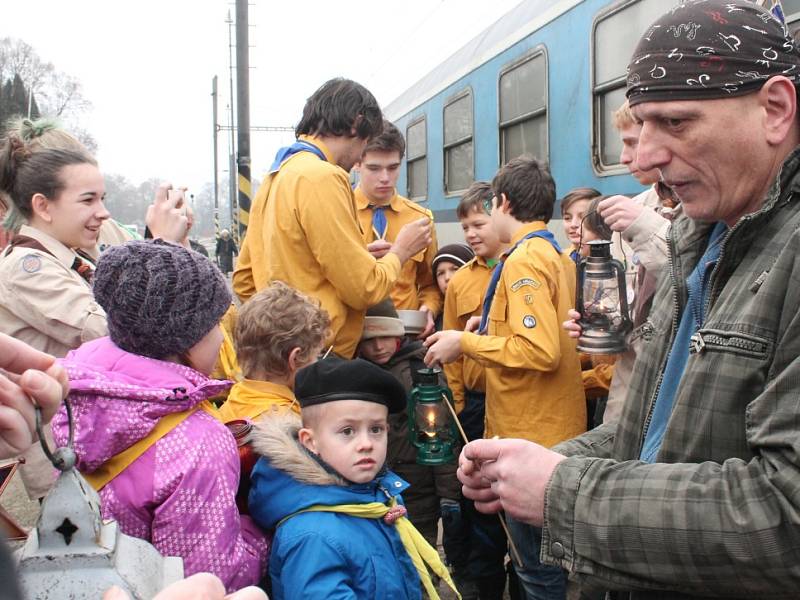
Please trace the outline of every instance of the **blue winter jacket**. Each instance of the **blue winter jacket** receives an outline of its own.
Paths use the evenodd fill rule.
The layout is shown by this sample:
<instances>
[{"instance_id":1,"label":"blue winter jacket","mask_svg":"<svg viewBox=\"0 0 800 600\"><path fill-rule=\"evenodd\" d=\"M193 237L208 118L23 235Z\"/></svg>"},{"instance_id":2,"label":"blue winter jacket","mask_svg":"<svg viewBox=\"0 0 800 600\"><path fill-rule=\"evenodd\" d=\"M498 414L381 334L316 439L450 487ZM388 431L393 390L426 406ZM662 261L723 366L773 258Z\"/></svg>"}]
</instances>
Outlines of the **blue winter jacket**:
<instances>
[{"instance_id":1,"label":"blue winter jacket","mask_svg":"<svg viewBox=\"0 0 800 600\"><path fill-rule=\"evenodd\" d=\"M384 503L407 488L408 484L392 472L386 472L368 484L351 484L327 470L300 445L296 437L300 422L294 417L269 417L257 425L252 436L253 447L261 457L253 470L249 504L250 514L262 528L269 530L276 528L271 551L269 570L273 588L271 598L275 600L316 599L416 599L421 599L420 579L394 527L384 523L382 519L370 519L329 512L315 512L298 514L282 522L284 518L312 505L358 504L376 502Z\"/></svg>"}]
</instances>

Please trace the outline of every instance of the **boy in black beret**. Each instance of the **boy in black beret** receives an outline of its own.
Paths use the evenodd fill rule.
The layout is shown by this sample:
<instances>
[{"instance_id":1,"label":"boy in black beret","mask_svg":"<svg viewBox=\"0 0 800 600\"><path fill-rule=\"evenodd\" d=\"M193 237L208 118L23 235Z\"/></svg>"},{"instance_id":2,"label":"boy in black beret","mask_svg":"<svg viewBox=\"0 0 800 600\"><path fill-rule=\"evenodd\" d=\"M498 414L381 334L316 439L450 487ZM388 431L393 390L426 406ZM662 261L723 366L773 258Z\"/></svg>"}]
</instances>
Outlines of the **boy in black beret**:
<instances>
[{"instance_id":1,"label":"boy in black beret","mask_svg":"<svg viewBox=\"0 0 800 600\"><path fill-rule=\"evenodd\" d=\"M344 596L371 600L379 589L386 598L421 599L423 585L430 598L439 598L427 568L453 586L451 578L435 551L407 520L400 495L409 485L385 467L388 414L402 411L407 402L404 387L388 372L360 358L349 362L334 356L312 364L298 372L295 393L301 408L302 423L290 415L265 420L257 425L252 438L253 449L262 456L253 471L249 505L251 515L264 529L275 529L269 569L274 599Z\"/></svg>"}]
</instances>

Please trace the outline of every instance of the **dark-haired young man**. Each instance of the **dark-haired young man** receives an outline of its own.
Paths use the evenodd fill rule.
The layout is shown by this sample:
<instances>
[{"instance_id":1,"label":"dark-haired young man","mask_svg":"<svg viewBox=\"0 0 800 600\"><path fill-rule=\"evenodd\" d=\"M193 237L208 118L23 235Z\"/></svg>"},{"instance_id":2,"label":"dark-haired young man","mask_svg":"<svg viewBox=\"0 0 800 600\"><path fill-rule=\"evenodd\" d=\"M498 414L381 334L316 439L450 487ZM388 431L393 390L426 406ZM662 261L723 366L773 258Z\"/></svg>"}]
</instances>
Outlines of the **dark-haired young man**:
<instances>
[{"instance_id":1,"label":"dark-haired young man","mask_svg":"<svg viewBox=\"0 0 800 600\"><path fill-rule=\"evenodd\" d=\"M351 358L359 341L366 309L387 297L394 286L404 263L431 243L431 221L426 216L402 228L385 256L377 260L367 251L358 225L348 173L361 156L368 141L382 131L382 116L378 103L370 92L358 83L344 79L332 79L321 86L306 102L300 123L296 127L297 141L291 146L281 149L253 203L248 230L233 279L234 290L243 302L273 281L279 280L308 295L317 298L331 318L331 337L329 342L340 356Z\"/></svg>"},{"instance_id":2,"label":"dark-haired young man","mask_svg":"<svg viewBox=\"0 0 800 600\"><path fill-rule=\"evenodd\" d=\"M365 241L373 255L378 258L384 256L404 225L425 217L433 219L432 213L427 209L397 194L395 186L400 172L400 166L405 150L405 142L399 130L390 121L384 121L382 133L367 144L357 166L360 174L360 181L354 193L358 215ZM431 244L404 264L391 294L395 309L422 310L428 313L428 326L422 335L426 336L434 331L434 319L441 310L443 301L432 271L432 261L437 252L436 232L432 232Z\"/></svg>"},{"instance_id":3,"label":"dark-haired young man","mask_svg":"<svg viewBox=\"0 0 800 600\"><path fill-rule=\"evenodd\" d=\"M579 359L575 343L561 326L562 316L574 305L576 278L574 263L560 248L546 225L552 216L555 200L555 184L545 164L529 155L512 160L500 169L492 182L493 193L491 220L501 242L510 245L491 278L484 302L479 332L445 331L433 334L426 342L429 349L425 359L427 364L452 362L463 354L486 366L486 437L521 438L549 447L585 432L586 411ZM529 598L559 598L565 595L566 577L560 568L541 565L538 560L541 531L509 518L509 529L525 565L514 565Z\"/></svg>"}]
</instances>

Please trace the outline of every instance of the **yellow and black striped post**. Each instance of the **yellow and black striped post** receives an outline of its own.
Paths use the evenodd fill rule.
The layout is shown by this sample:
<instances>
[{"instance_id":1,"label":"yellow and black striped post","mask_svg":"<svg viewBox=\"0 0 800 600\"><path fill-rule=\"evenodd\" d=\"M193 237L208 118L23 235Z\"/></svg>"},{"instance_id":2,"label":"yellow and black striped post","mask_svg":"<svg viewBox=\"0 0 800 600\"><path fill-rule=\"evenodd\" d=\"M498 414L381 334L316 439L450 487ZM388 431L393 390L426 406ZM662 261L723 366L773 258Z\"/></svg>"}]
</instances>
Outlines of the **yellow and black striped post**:
<instances>
[{"instance_id":1,"label":"yellow and black striped post","mask_svg":"<svg viewBox=\"0 0 800 600\"><path fill-rule=\"evenodd\" d=\"M238 202L238 232L242 240L246 233L251 205L251 172L250 139L249 88L249 31L248 0L236 0L236 58L237 80L238 152L237 158Z\"/></svg>"}]
</instances>

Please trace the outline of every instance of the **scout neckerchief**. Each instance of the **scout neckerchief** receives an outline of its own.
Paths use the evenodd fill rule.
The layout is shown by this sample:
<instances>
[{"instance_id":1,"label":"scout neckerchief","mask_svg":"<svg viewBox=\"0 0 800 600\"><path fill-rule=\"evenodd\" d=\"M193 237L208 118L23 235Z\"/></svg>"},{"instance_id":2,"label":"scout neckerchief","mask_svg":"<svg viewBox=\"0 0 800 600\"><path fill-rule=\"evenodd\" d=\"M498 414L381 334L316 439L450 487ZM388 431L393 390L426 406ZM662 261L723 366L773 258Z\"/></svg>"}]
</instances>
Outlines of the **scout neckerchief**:
<instances>
[{"instance_id":1,"label":"scout neckerchief","mask_svg":"<svg viewBox=\"0 0 800 600\"><path fill-rule=\"evenodd\" d=\"M81 251L75 251L76 255L71 266L90 286L94 272L91 259ZM56 256L37 240L32 237L16 234L9 245L10 249L15 247L36 249L54 257Z\"/></svg>"},{"instance_id":2,"label":"scout neckerchief","mask_svg":"<svg viewBox=\"0 0 800 600\"><path fill-rule=\"evenodd\" d=\"M388 224L385 211L389 206L385 206L370 204L368 206L372 211L372 225L376 240L381 239L385 239L386 231L387 233Z\"/></svg>"},{"instance_id":3,"label":"scout neckerchief","mask_svg":"<svg viewBox=\"0 0 800 600\"><path fill-rule=\"evenodd\" d=\"M217 409L206 399L187 410L169 414L161 417L156 425L149 434L125 450L107 460L94 471L90 473L80 473L97 492L122 472L153 445L197 411L202 410L221 421Z\"/></svg>"},{"instance_id":4,"label":"scout neckerchief","mask_svg":"<svg viewBox=\"0 0 800 600\"><path fill-rule=\"evenodd\" d=\"M516 249L520 244L529 239L536 237L544 239L551 244L557 253L561 254L561 249L554 237L548 230L541 230L530 233L520 240L511 248L503 254L493 271L483 304L483 311L478 332L480 334L485 334L488 326L488 318L489 312L496 290L504 264L507 259Z\"/></svg>"},{"instance_id":5,"label":"scout neckerchief","mask_svg":"<svg viewBox=\"0 0 800 600\"><path fill-rule=\"evenodd\" d=\"M278 526L295 515L307 512L328 512L341 513L360 518L381 519L388 525L394 525L404 547L416 569L429 598L433 600L439 600L439 596L432 582L428 568L445 581L460 600L461 596L457 590L446 567L442 563L437 551L428 543L420 533L406 517L406 510L404 506L397 504L397 500L393 497L388 505L378 502L359 504L325 505L315 505L289 515L279 522Z\"/></svg>"},{"instance_id":6,"label":"scout neckerchief","mask_svg":"<svg viewBox=\"0 0 800 600\"><path fill-rule=\"evenodd\" d=\"M310 152L314 154L323 161L327 161L325 155L321 149L314 145L304 140L297 140L292 145L279 149L277 153L274 161L270 169L270 173L273 174L277 172L285 161L292 156L300 152Z\"/></svg>"}]
</instances>

